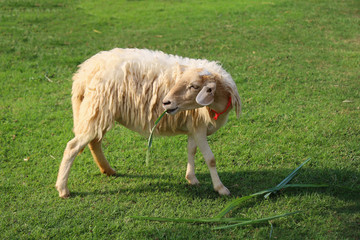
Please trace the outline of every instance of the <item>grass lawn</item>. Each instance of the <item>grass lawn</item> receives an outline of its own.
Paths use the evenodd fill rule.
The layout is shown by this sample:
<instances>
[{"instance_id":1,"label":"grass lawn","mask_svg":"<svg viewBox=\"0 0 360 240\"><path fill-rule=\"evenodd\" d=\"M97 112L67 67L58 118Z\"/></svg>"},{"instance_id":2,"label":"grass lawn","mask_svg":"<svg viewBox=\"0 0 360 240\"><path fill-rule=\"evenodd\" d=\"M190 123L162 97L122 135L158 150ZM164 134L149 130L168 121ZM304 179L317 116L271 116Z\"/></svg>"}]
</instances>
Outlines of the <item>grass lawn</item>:
<instances>
[{"instance_id":1,"label":"grass lawn","mask_svg":"<svg viewBox=\"0 0 360 240\"><path fill-rule=\"evenodd\" d=\"M268 239L271 228L269 223L213 231L214 224L163 223L129 219L131 215L162 217L184 217L188 218L213 217L231 200L275 186L308 157L312 159L291 183L329 184L334 187L309 189L288 189L265 200L261 197L250 200L229 213L227 217L261 218L300 210L299 214L272 221L272 239L360 239L360 27L359 0L318 0L168 1L119 1L1 0L0 5L0 167L0 239L262 239ZM167 138L156 138L153 143L150 167L145 166L147 140L117 124L103 140L105 154L113 168L119 173L116 177L107 177L99 173L88 149L75 160L69 179L70 199L60 199L54 187L58 169L66 143L72 138L71 78L80 63L101 50L108 50L116 47L131 47L155 49L178 55L219 61L235 80L243 103L243 112L240 120L232 113L227 125L208 139L217 160L220 178L233 194L229 197L221 197L213 190L209 173L200 153L196 154L196 170L201 186L189 186L184 177L187 163L186 136Z\"/></svg>"}]
</instances>

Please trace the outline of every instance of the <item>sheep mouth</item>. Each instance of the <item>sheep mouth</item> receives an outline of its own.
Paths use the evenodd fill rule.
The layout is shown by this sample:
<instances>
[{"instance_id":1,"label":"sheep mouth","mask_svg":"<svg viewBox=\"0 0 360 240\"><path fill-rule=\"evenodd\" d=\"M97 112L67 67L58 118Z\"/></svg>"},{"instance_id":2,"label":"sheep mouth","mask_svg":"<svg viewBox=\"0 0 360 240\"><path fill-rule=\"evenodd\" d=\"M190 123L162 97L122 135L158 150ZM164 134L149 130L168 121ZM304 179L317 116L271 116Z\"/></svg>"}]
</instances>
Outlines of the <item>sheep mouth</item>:
<instances>
[{"instance_id":1,"label":"sheep mouth","mask_svg":"<svg viewBox=\"0 0 360 240\"><path fill-rule=\"evenodd\" d=\"M179 108L177 106L176 108L170 109L169 108L166 112L171 115L173 115L178 112Z\"/></svg>"}]
</instances>

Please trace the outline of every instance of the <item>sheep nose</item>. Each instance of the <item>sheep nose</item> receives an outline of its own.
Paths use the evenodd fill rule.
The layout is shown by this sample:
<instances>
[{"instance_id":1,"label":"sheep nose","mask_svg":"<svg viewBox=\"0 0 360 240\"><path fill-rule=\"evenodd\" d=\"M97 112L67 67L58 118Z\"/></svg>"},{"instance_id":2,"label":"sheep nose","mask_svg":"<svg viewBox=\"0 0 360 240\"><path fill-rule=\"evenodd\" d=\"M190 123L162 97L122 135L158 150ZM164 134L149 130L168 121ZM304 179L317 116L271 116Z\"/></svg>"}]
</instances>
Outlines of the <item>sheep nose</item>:
<instances>
[{"instance_id":1,"label":"sheep nose","mask_svg":"<svg viewBox=\"0 0 360 240\"><path fill-rule=\"evenodd\" d=\"M163 105L165 106L166 105L170 105L171 103L171 101L163 101Z\"/></svg>"}]
</instances>

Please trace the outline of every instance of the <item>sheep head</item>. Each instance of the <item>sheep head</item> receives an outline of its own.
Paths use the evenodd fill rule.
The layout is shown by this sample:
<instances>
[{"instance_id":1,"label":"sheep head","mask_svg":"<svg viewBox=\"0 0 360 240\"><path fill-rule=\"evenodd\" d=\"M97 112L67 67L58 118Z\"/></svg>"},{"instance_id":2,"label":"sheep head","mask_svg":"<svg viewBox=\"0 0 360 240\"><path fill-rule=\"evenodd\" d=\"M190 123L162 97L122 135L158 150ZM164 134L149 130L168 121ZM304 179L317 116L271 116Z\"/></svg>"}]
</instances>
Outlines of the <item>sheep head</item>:
<instances>
[{"instance_id":1,"label":"sheep head","mask_svg":"<svg viewBox=\"0 0 360 240\"><path fill-rule=\"evenodd\" d=\"M214 97L216 89L216 83L215 76L206 70L204 69L189 69L184 72L182 76L179 80L170 90L163 100L163 106L167 112L169 114L173 115L180 111L185 110L195 109L201 107L209 105L214 102Z\"/></svg>"}]
</instances>

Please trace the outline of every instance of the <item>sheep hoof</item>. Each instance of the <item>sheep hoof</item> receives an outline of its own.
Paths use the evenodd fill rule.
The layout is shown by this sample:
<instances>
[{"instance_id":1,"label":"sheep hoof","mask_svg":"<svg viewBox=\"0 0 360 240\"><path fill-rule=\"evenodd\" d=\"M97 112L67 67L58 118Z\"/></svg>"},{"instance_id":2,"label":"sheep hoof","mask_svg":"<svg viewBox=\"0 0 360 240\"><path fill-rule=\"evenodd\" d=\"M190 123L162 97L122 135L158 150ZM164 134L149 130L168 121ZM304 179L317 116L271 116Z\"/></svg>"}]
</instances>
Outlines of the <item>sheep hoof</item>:
<instances>
[{"instance_id":1,"label":"sheep hoof","mask_svg":"<svg viewBox=\"0 0 360 240\"><path fill-rule=\"evenodd\" d=\"M192 185L199 185L200 183L197 178L195 178L191 180L188 180L189 184Z\"/></svg>"},{"instance_id":2,"label":"sheep hoof","mask_svg":"<svg viewBox=\"0 0 360 240\"><path fill-rule=\"evenodd\" d=\"M226 195L226 196L230 195L230 191L224 186L222 186L219 190L218 188L218 193L221 195Z\"/></svg>"},{"instance_id":3,"label":"sheep hoof","mask_svg":"<svg viewBox=\"0 0 360 240\"><path fill-rule=\"evenodd\" d=\"M102 173L107 175L108 176L112 176L116 174L116 171L111 168L110 168L106 170L101 170Z\"/></svg>"},{"instance_id":4,"label":"sheep hoof","mask_svg":"<svg viewBox=\"0 0 360 240\"><path fill-rule=\"evenodd\" d=\"M61 188L56 186L57 189L59 193L59 197L61 198L65 198L64 199L69 197L70 195L70 193L68 189L67 188L61 189L59 189Z\"/></svg>"},{"instance_id":5,"label":"sheep hoof","mask_svg":"<svg viewBox=\"0 0 360 240\"><path fill-rule=\"evenodd\" d=\"M186 178L190 185L199 185L200 183L196 177L197 176L191 176L193 177L188 176L184 177Z\"/></svg>"}]
</instances>

